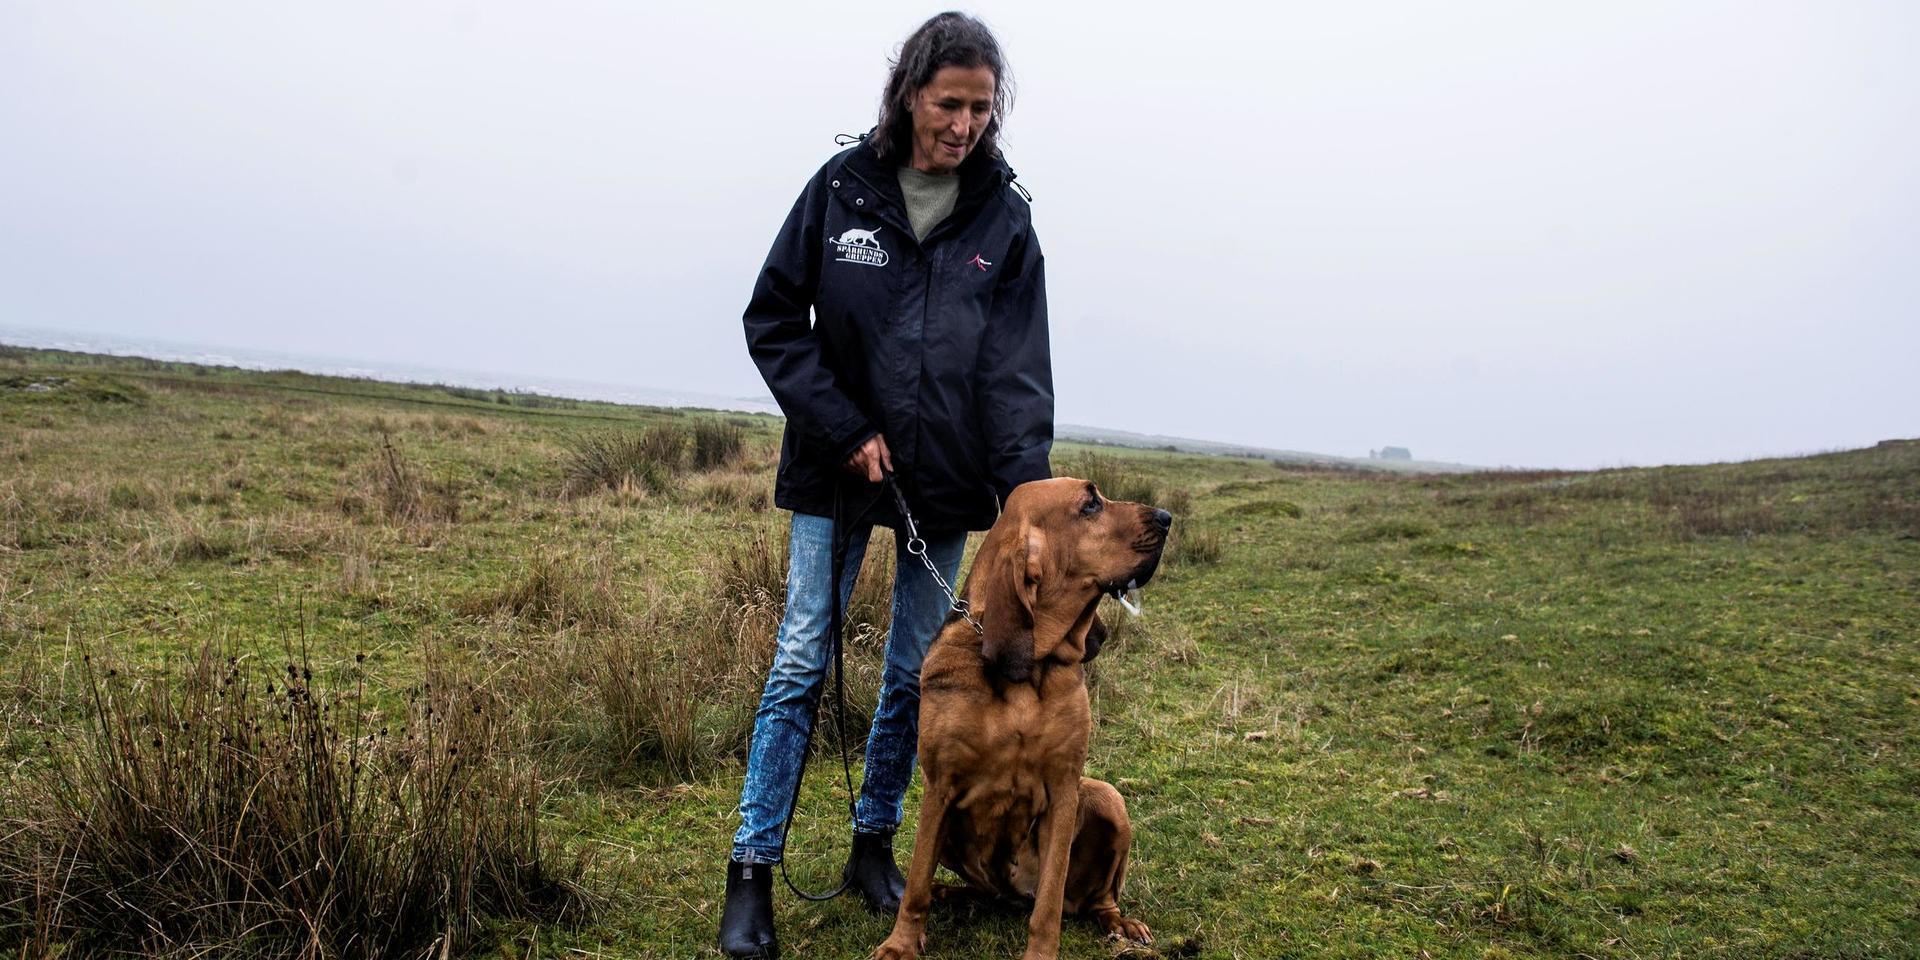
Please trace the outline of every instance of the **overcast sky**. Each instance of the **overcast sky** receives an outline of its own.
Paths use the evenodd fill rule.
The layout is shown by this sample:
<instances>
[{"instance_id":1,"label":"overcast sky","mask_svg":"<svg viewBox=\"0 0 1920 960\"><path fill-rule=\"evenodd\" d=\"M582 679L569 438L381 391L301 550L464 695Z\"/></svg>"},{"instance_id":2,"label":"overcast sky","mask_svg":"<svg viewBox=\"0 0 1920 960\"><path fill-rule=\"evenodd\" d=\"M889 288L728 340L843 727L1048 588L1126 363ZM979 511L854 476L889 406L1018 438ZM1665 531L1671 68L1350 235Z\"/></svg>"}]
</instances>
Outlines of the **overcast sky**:
<instances>
[{"instance_id":1,"label":"overcast sky","mask_svg":"<svg viewBox=\"0 0 1920 960\"><path fill-rule=\"evenodd\" d=\"M1351 455L1392 443L1425 458L1494 465L1591 466L1701 461L1858 446L1920 430L1920 3L1743 2L987 4L972 6L1002 37L1019 90L1004 139L1046 249L1059 419L1070 422ZM0 323L740 395L765 394L744 347L738 318L774 230L839 133L870 127L890 53L936 7L893 4L122 3L0 0Z\"/></svg>"}]
</instances>

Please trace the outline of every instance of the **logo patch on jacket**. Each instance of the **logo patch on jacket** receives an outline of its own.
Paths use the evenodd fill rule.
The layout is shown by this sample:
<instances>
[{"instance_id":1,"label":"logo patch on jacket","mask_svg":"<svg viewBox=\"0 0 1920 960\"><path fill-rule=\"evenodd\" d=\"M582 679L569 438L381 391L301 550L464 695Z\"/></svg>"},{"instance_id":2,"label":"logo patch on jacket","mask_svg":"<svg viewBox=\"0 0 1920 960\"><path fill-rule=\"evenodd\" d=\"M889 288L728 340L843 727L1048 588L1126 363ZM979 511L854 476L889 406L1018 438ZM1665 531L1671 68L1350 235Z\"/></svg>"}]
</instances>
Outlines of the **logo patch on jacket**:
<instances>
[{"instance_id":1,"label":"logo patch on jacket","mask_svg":"<svg viewBox=\"0 0 1920 960\"><path fill-rule=\"evenodd\" d=\"M855 228L846 230L839 237L829 237L827 242L836 254L835 260L882 267L887 264L889 256L878 240L877 235L884 227L869 230Z\"/></svg>"}]
</instances>

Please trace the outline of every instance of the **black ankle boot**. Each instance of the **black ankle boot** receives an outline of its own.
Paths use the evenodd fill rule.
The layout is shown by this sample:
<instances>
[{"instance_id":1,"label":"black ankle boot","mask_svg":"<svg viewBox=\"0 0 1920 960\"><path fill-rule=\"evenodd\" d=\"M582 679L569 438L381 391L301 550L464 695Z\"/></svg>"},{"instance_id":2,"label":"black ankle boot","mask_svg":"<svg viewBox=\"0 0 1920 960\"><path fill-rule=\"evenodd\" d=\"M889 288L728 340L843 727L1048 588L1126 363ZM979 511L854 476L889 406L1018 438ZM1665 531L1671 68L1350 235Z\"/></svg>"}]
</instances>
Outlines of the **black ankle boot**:
<instances>
[{"instance_id":1,"label":"black ankle boot","mask_svg":"<svg viewBox=\"0 0 1920 960\"><path fill-rule=\"evenodd\" d=\"M758 960L776 960L778 953L772 910L772 879L776 864L730 862L727 874L724 906L720 925L719 944L723 953L732 958L754 958Z\"/></svg>"},{"instance_id":2,"label":"black ankle boot","mask_svg":"<svg viewBox=\"0 0 1920 960\"><path fill-rule=\"evenodd\" d=\"M905 888L905 879L895 864L892 849L893 834L872 834L855 832L853 836L852 850L844 875L850 885L864 900L869 909L886 914L896 913Z\"/></svg>"}]
</instances>

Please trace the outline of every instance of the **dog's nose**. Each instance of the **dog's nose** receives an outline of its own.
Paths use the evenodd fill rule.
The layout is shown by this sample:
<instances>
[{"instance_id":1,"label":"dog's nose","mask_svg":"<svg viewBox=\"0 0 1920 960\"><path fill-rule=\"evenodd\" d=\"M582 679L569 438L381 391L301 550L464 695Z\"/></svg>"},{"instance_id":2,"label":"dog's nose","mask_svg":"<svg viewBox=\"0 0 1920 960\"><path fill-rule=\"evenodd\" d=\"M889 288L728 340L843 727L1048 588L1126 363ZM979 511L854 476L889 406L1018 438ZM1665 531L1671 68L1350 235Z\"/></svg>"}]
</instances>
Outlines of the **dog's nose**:
<instances>
[{"instance_id":1,"label":"dog's nose","mask_svg":"<svg viewBox=\"0 0 1920 960\"><path fill-rule=\"evenodd\" d=\"M1173 518L1171 514L1163 509L1156 509L1153 514L1153 521L1164 531L1170 530Z\"/></svg>"}]
</instances>

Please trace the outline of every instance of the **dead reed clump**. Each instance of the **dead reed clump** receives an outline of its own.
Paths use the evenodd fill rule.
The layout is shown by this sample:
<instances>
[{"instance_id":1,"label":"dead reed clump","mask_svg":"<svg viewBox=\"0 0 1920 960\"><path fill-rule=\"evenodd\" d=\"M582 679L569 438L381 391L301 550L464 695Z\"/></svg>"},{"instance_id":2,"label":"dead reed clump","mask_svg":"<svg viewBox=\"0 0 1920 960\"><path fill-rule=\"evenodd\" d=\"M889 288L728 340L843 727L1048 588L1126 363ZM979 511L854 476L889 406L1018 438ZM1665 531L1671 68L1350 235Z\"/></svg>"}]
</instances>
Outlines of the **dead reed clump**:
<instances>
[{"instance_id":1,"label":"dead reed clump","mask_svg":"<svg viewBox=\"0 0 1920 960\"><path fill-rule=\"evenodd\" d=\"M598 637L589 643L587 671L604 721L604 738L617 765L656 772L672 780L689 780L715 748L735 735L724 728L725 706L715 672L728 673L725 663L716 663L714 654L726 655L731 645L711 642L721 636L712 623L670 615L641 623L638 628Z\"/></svg>"},{"instance_id":2,"label":"dead reed clump","mask_svg":"<svg viewBox=\"0 0 1920 960\"><path fill-rule=\"evenodd\" d=\"M239 524L223 523L195 512L184 512L170 508L166 513L136 526L129 553L129 560L167 566L179 563L205 561L224 561L243 555L245 551L245 536Z\"/></svg>"},{"instance_id":3,"label":"dead reed clump","mask_svg":"<svg viewBox=\"0 0 1920 960\"><path fill-rule=\"evenodd\" d=\"M438 435L460 438L485 435L488 431L486 426L477 418L469 416L455 418L445 414L435 414L429 420L432 430Z\"/></svg>"},{"instance_id":4,"label":"dead reed clump","mask_svg":"<svg viewBox=\"0 0 1920 960\"><path fill-rule=\"evenodd\" d=\"M401 721L387 726L365 710L363 680L342 691L314 685L312 666L294 657L270 677L256 676L235 658L204 647L178 670L138 679L83 659L84 726L69 738L47 738L48 762L30 767L0 821L0 897L24 946L83 953L203 953L242 949L250 955L342 958L429 957L475 948L494 917L557 918L579 904L573 868L558 868L539 824L541 785L527 767L494 760L513 737L486 700L462 694L440 677L414 694Z\"/></svg>"},{"instance_id":5,"label":"dead reed clump","mask_svg":"<svg viewBox=\"0 0 1920 960\"><path fill-rule=\"evenodd\" d=\"M773 657L785 594L786 542L782 529L766 527L715 552L705 586L671 594L650 583L615 586L604 559L547 554L502 589L467 601L464 613L488 616L506 615L541 630L512 629L513 668L498 673L505 699L516 704L529 730L524 745L546 764L588 776L636 776L652 782L682 782L700 776L722 758L741 756L749 744L755 713ZM858 750L878 694L892 565L892 549L877 541L870 553L850 615L845 656L849 696L844 737ZM829 712L836 700L828 696L818 746L837 749L841 735Z\"/></svg>"},{"instance_id":6,"label":"dead reed clump","mask_svg":"<svg viewBox=\"0 0 1920 960\"><path fill-rule=\"evenodd\" d=\"M1772 503L1756 496L1729 495L1727 491L1702 491L1694 495L1669 500L1669 519L1675 536L1682 539L1705 536L1725 536L1748 537L1785 531L1790 527Z\"/></svg>"},{"instance_id":7,"label":"dead reed clump","mask_svg":"<svg viewBox=\"0 0 1920 960\"><path fill-rule=\"evenodd\" d=\"M423 479L392 442L392 436L382 424L380 457L376 472L377 498L386 520L397 523L432 522L455 522L458 518L460 504L457 489L449 482L430 482Z\"/></svg>"},{"instance_id":8,"label":"dead reed clump","mask_svg":"<svg viewBox=\"0 0 1920 960\"><path fill-rule=\"evenodd\" d=\"M677 783L696 777L721 758L741 754L747 744L772 645L770 632L761 632L761 607L732 607L714 592L686 598L663 596L643 586L639 611L616 630L559 629L543 637L518 637L510 654L520 661L498 675L504 695L517 705L529 729L526 744L545 766L588 777L637 777L652 783ZM741 642L748 634L760 638L757 646Z\"/></svg>"}]
</instances>

